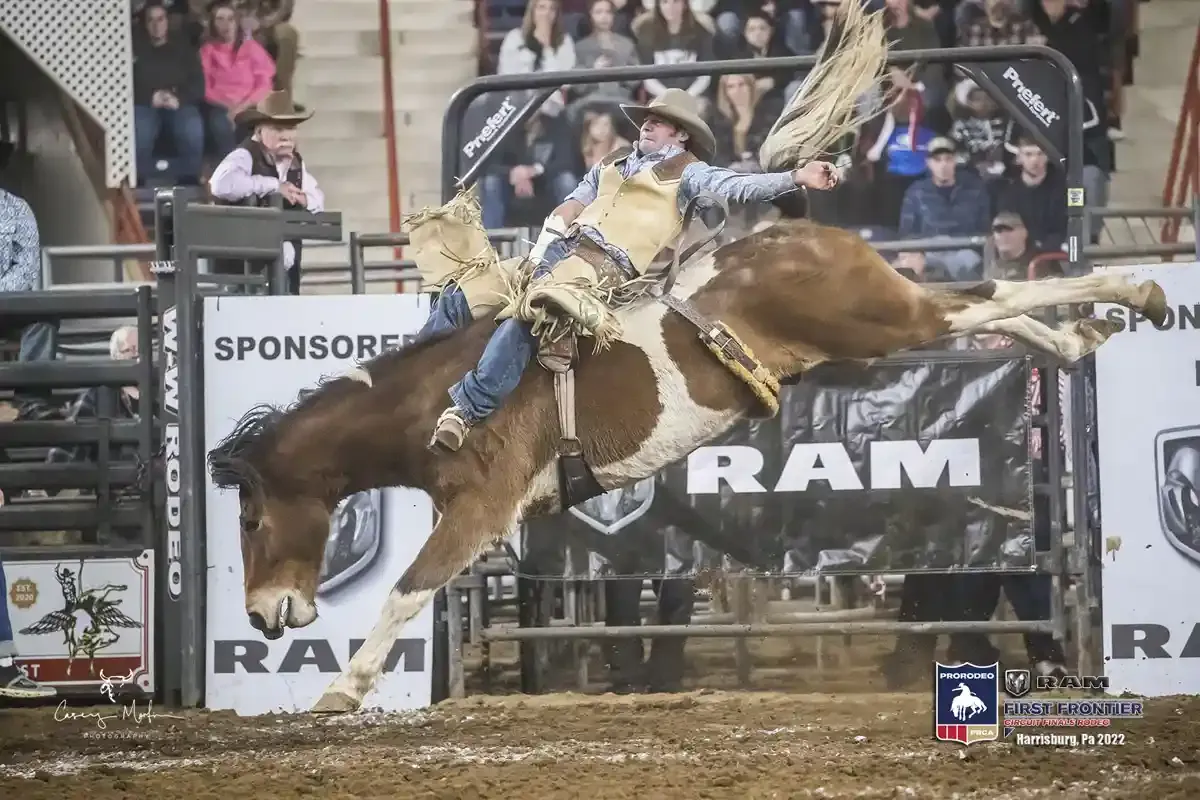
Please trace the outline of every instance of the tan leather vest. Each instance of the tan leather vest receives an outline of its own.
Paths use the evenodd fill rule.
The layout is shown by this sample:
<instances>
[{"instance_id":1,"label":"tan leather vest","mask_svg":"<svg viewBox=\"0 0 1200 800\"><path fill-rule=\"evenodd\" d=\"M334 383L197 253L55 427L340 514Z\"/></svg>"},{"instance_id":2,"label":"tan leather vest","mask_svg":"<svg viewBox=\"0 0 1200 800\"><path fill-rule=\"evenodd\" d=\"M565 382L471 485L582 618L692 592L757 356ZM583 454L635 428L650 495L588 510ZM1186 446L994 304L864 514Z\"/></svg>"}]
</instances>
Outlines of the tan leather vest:
<instances>
[{"instance_id":1,"label":"tan leather vest","mask_svg":"<svg viewBox=\"0 0 1200 800\"><path fill-rule=\"evenodd\" d=\"M673 243L682 225L678 196L682 173L687 165L698 159L687 151L666 159L648 169L644 169L627 179L622 176L619 166L634 152L629 148L623 148L605 157L600 174L597 197L576 219L575 224L595 228L606 242L624 251L639 274L644 273L659 252Z\"/></svg>"}]
</instances>

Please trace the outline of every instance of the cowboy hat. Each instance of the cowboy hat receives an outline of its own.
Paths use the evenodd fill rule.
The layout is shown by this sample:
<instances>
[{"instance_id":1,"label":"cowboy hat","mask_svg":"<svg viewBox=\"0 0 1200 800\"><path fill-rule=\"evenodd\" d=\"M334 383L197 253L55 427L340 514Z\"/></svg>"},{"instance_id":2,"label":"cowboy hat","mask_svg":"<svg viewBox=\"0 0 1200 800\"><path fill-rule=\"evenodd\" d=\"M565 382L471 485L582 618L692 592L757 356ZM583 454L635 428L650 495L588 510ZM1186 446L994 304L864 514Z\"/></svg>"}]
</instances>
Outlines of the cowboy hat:
<instances>
[{"instance_id":1,"label":"cowboy hat","mask_svg":"<svg viewBox=\"0 0 1200 800\"><path fill-rule=\"evenodd\" d=\"M682 89L671 88L647 105L639 106L622 104L621 108L627 118L636 126L640 128L646 117L653 115L675 124L690 134L691 151L703 161L707 162L713 158L716 146L714 134L699 114L699 107L695 98Z\"/></svg>"},{"instance_id":2,"label":"cowboy hat","mask_svg":"<svg viewBox=\"0 0 1200 800\"><path fill-rule=\"evenodd\" d=\"M305 121L313 116L313 111L305 114L293 102L289 91L275 91L267 95L254 107L245 111L238 119L239 124L254 125L266 123L271 123L283 125L296 125Z\"/></svg>"}]
</instances>

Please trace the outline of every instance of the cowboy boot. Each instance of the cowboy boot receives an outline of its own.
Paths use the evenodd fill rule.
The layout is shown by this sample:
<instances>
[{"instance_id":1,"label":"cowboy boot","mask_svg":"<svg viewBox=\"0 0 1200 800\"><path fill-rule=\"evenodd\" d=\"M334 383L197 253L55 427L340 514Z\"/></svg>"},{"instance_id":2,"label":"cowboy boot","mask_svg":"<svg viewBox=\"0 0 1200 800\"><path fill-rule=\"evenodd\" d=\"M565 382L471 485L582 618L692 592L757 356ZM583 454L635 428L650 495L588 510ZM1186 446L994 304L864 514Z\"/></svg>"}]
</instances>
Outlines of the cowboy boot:
<instances>
[{"instance_id":1,"label":"cowboy boot","mask_svg":"<svg viewBox=\"0 0 1200 800\"><path fill-rule=\"evenodd\" d=\"M596 268L577 257L568 257L554 267L553 271L532 280L522 300L517 316L528 322L538 322L547 315L568 318L576 323L580 331L601 341L609 340L620 333L619 323L604 299L605 290L613 288L598 275Z\"/></svg>"},{"instance_id":2,"label":"cowboy boot","mask_svg":"<svg viewBox=\"0 0 1200 800\"><path fill-rule=\"evenodd\" d=\"M460 409L455 406L450 406L442 412L438 419L432 436L427 448L435 452L441 451L456 452L461 448L471 427L471 423Z\"/></svg>"}]
</instances>

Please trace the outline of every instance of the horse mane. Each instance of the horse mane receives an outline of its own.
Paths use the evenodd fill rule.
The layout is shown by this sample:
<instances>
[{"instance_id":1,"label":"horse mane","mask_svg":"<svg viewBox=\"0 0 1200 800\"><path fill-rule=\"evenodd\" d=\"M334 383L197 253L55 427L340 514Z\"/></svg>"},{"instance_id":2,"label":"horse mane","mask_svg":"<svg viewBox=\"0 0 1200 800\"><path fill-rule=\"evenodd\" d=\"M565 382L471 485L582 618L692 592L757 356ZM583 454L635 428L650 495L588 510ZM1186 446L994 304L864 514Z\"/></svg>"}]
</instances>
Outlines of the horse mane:
<instances>
[{"instance_id":1,"label":"horse mane","mask_svg":"<svg viewBox=\"0 0 1200 800\"><path fill-rule=\"evenodd\" d=\"M264 482L262 470L266 454L275 446L286 423L308 410L350 391L369 389L362 381L343 375L323 376L313 388L302 389L294 402L285 407L262 404L254 406L236 423L233 430L210 451L207 459L210 474L215 486L225 489L262 489ZM376 377L378 372L418 357L437 345L468 329L451 329L382 353L357 366Z\"/></svg>"}]
</instances>

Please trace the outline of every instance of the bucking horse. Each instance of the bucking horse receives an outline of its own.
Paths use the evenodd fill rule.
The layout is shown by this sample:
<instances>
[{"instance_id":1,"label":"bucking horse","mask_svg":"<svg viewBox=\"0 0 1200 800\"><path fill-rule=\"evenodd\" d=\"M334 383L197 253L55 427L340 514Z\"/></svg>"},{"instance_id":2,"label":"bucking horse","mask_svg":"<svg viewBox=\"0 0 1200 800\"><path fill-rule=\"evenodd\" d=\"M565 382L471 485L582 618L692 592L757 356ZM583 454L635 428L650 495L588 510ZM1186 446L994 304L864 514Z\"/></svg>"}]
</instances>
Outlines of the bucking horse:
<instances>
[{"instance_id":1,"label":"bucking horse","mask_svg":"<svg viewBox=\"0 0 1200 800\"><path fill-rule=\"evenodd\" d=\"M369 637L313 708L317 713L357 710L377 680L389 649L404 625L491 542L510 536L522 522L653 475L748 417L769 416L777 411L779 386L828 361L865 362L943 339L978 333L1001 334L1068 365L1091 353L1115 331L1105 320L1085 318L1050 327L1026 314L1044 307L1088 303L1119 303L1161 324L1167 301L1158 284L1102 275L1019 282L988 280L965 289L922 286L903 277L857 234L802 219L790 219L672 266L668 290L646 291L614 312L618 332L600 347L578 348L565 372L530 364L507 403L477 428L457 452L435 454L427 448L429 434L446 403L448 388L474 366L495 326L496 305L483 304L469 326L384 353L343 376L324 380L286 409L256 407L208 456L214 484L239 491L246 608L251 625L272 640L317 618L315 593L332 511L341 499L364 490L401 485L427 491L439 516L432 534L390 592ZM888 45L881 21L849 0L810 77L790 101L760 150L759 161L768 172L803 164L855 126L855 100L884 81ZM412 226L416 261L437 260L438 242L477 230L478 208L460 197L451 214L427 214ZM502 266L490 247L483 254L493 281Z\"/></svg>"}]
</instances>

